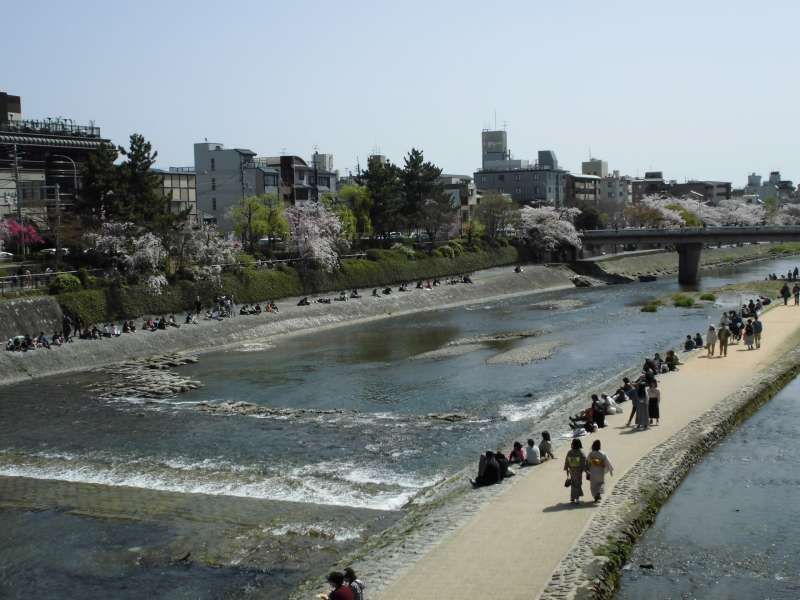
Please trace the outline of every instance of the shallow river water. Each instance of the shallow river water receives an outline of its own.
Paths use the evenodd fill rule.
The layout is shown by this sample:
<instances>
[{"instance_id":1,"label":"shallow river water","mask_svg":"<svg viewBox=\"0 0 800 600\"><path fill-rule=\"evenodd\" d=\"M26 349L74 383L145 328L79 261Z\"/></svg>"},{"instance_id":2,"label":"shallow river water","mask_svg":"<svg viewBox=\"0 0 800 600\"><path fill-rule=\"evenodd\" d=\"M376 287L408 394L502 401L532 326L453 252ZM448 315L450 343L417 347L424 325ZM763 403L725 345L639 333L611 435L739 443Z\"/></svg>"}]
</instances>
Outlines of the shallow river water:
<instances>
[{"instance_id":1,"label":"shallow river water","mask_svg":"<svg viewBox=\"0 0 800 600\"><path fill-rule=\"evenodd\" d=\"M678 346L687 333L702 332L735 297L696 309L662 308L656 315L639 312L643 300L679 291L674 279L656 282L547 293L337 328L276 340L251 341L236 348L201 355L199 363L177 369L180 374L200 380L204 387L167 402L149 403L137 398L100 399L87 387L103 379L103 373L80 373L0 388L0 527L6 533L0 549L0 591L4 597L95 598L115 597L194 598L246 595L265 587L281 597L306 576L321 572L337 558L402 516L402 507L421 491L473 462L480 451L537 433L546 415L585 403L588 392L612 390L622 372L640 365L643 356ZM710 288L733 281L761 279L770 271L785 272L795 260L776 260L705 275L701 287ZM201 411L201 403L215 403L243 401L266 407L295 410L291 415L214 415ZM519 366L518 357L548 350L552 357ZM438 418L455 412L456 421Z\"/></svg>"}]
</instances>

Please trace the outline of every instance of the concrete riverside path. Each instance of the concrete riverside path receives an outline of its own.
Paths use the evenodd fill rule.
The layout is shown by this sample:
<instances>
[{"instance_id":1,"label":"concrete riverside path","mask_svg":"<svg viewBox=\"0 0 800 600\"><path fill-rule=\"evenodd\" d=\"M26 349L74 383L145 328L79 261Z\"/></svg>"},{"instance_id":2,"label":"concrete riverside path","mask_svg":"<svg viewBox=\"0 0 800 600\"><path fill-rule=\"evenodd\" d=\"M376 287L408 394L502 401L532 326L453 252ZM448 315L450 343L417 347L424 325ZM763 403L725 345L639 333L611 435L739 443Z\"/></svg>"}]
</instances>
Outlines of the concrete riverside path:
<instances>
[{"instance_id":1,"label":"concrete riverside path","mask_svg":"<svg viewBox=\"0 0 800 600\"><path fill-rule=\"evenodd\" d=\"M563 466L569 442L554 439L556 459L515 471L517 476L500 484L503 488L461 526L445 534L439 542L383 587L375 597L385 600L448 600L452 598L490 597L506 600L538 598L545 588L559 562L570 550L595 512L603 509L605 499L595 506L590 496L588 482L584 481L584 496L580 505L570 505ZM684 363L677 372L659 376L661 424L641 432L625 427L632 403L623 403L624 414L606 417L607 428L580 439L587 454L594 439L599 439L614 468L614 477L606 477L605 496L609 495L617 481L644 455L753 379L756 374L789 348L800 329L800 307L780 305L763 314L764 330L761 349L748 352L742 342L729 346L727 357L707 359L705 350L677 354ZM477 501L496 486L473 491Z\"/></svg>"}]
</instances>

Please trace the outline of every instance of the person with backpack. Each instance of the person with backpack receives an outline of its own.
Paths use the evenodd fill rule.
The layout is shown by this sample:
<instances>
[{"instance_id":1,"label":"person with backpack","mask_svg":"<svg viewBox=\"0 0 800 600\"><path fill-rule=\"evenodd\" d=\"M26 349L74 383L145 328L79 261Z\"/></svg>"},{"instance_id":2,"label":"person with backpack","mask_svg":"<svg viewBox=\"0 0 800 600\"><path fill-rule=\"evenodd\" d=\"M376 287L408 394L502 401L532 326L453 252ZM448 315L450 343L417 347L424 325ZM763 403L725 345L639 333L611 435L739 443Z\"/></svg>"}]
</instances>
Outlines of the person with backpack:
<instances>
[{"instance_id":1,"label":"person with backpack","mask_svg":"<svg viewBox=\"0 0 800 600\"><path fill-rule=\"evenodd\" d=\"M344 571L344 578L345 582L349 587L353 596L353 600L364 600L364 596L365 584L357 578L356 574L351 567L347 567Z\"/></svg>"},{"instance_id":2,"label":"person with backpack","mask_svg":"<svg viewBox=\"0 0 800 600\"><path fill-rule=\"evenodd\" d=\"M327 597L328 600L355 600L351 589L349 586L345 586L343 573L337 571L333 571L326 578L332 589L332 590Z\"/></svg>"},{"instance_id":3,"label":"person with backpack","mask_svg":"<svg viewBox=\"0 0 800 600\"><path fill-rule=\"evenodd\" d=\"M752 325L754 334L755 348L760 349L761 344L761 340L763 329L763 322L759 320L757 314L754 318Z\"/></svg>"}]
</instances>

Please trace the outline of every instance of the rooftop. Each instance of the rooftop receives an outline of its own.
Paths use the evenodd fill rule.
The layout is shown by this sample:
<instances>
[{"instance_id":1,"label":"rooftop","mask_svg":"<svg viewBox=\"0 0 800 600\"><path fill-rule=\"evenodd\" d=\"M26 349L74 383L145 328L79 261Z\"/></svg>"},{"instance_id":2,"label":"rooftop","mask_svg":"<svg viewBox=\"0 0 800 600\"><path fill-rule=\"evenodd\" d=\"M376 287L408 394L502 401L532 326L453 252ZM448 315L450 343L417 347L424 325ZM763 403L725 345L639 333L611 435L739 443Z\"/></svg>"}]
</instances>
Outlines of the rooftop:
<instances>
[{"instance_id":1,"label":"rooftop","mask_svg":"<svg viewBox=\"0 0 800 600\"><path fill-rule=\"evenodd\" d=\"M47 118L40 120L16 120L0 123L0 132L57 136L63 136L79 138L100 138L100 128L96 126L91 121L89 125L82 125L76 124L72 119L68 119L60 118Z\"/></svg>"}]
</instances>

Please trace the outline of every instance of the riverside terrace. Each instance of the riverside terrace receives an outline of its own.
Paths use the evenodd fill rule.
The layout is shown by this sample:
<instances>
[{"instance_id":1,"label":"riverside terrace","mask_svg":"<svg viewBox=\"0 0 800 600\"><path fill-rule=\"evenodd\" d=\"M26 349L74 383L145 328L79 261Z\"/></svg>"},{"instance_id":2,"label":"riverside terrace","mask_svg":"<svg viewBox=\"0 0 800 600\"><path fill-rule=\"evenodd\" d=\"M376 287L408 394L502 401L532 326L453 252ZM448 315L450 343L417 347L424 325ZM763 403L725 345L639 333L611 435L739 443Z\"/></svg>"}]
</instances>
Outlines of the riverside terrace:
<instances>
[{"instance_id":1,"label":"riverside terrace","mask_svg":"<svg viewBox=\"0 0 800 600\"><path fill-rule=\"evenodd\" d=\"M763 227L709 227L666 229L633 229L584 231L580 234L584 244L599 247L614 244L666 244L674 246L679 255L679 282L683 284L692 284L697 283L701 249L707 244L726 243L800 241L800 226L779 227L761 226Z\"/></svg>"}]
</instances>

